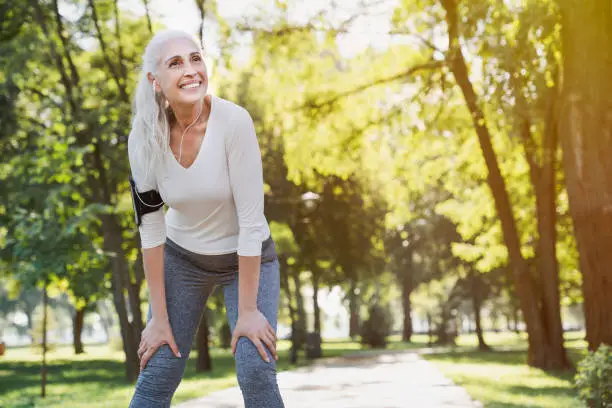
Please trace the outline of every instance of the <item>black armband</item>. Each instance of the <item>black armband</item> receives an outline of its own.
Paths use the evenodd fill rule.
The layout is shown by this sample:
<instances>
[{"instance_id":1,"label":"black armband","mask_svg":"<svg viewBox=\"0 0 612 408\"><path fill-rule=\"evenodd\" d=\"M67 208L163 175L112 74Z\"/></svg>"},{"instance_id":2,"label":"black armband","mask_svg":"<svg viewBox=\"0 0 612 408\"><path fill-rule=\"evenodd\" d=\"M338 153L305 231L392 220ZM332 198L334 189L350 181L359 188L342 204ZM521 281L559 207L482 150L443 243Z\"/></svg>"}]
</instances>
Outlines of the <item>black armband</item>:
<instances>
[{"instance_id":1,"label":"black armband","mask_svg":"<svg viewBox=\"0 0 612 408\"><path fill-rule=\"evenodd\" d=\"M150 190L145 192L138 192L134 181L130 175L129 179L130 187L135 215L135 221L138 227L141 225L143 215L156 211L164 205L164 203L158 191L154 190Z\"/></svg>"}]
</instances>

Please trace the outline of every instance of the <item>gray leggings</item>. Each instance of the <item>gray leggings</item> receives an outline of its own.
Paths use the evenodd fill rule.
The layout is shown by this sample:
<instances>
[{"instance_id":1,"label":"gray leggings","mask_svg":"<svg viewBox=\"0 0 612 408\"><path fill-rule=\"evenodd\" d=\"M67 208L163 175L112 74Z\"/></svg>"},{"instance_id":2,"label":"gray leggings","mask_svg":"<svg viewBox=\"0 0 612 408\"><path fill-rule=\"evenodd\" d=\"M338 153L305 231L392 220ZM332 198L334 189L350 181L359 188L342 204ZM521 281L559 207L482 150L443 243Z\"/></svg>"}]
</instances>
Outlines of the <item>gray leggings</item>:
<instances>
[{"instance_id":1,"label":"gray leggings","mask_svg":"<svg viewBox=\"0 0 612 408\"><path fill-rule=\"evenodd\" d=\"M206 256L189 252L169 240L165 246L165 287L169 320L176 343L180 350L182 358L175 357L169 347L164 345L152 356L144 370L140 373L133 398L130 404L130 408L156 408L169 407L174 393L182 378L199 322L208 297L217 285L223 286L225 304L230 327L233 332L238 316L238 288L237 255ZM280 408L284 407L276 379L276 364L268 350L271 364L264 361L251 341L243 337L238 342L235 356L237 377L246 408ZM273 248L263 252L257 304L258 308L276 331L280 286L279 265Z\"/></svg>"}]
</instances>

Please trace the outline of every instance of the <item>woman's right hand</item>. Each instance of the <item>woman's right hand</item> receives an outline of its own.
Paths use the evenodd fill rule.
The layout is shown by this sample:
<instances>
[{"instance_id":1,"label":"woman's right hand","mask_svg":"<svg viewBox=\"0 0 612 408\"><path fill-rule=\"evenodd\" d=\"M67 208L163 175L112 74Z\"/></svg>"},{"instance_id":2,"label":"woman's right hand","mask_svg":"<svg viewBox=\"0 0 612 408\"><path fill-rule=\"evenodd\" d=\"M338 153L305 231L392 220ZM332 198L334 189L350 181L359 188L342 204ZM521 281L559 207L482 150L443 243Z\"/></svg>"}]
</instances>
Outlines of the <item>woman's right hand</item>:
<instances>
[{"instance_id":1,"label":"woman's right hand","mask_svg":"<svg viewBox=\"0 0 612 408\"><path fill-rule=\"evenodd\" d=\"M178 358L182 357L178 348L175 342L168 319L158 320L153 317L148 323L142 333L141 339L138 351L138 355L140 360L140 368L141 372L145 368L148 361L158 348L164 344L167 344Z\"/></svg>"}]
</instances>

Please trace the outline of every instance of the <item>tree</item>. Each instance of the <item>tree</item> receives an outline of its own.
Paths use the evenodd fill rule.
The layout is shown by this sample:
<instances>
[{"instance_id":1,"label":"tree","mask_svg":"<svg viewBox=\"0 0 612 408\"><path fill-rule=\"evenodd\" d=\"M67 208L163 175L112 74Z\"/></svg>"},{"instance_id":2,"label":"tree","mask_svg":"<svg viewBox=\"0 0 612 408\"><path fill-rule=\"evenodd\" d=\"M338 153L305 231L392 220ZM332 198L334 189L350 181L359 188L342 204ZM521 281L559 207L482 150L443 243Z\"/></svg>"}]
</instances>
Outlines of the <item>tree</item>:
<instances>
[{"instance_id":1,"label":"tree","mask_svg":"<svg viewBox=\"0 0 612 408\"><path fill-rule=\"evenodd\" d=\"M521 250L521 242L516 220L508 193L507 184L501 172L498 158L493 147L492 137L486 115L469 75L469 70L460 43L460 28L459 24L461 13L456 0L441 0L440 3L444 8L448 30L449 46L447 60L451 71L462 93L469 110L487 168L487 181L492 194L501 225L503 239L508 250L509 262L513 271L515 286L527 328L529 348L528 361L530 365L542 368L565 368L569 364L564 350L560 318L556 269L547 268L544 272L551 271L543 282L544 288L550 288L550 293L544 297L544 309L548 314L545 320L540 311L540 297L532 277L529 266ZM548 209L548 201L540 204L537 209ZM541 232L549 232L551 224L549 219L548 230L542 229ZM539 253L543 258L547 253ZM545 216L549 211L539 215Z\"/></svg>"},{"instance_id":2,"label":"tree","mask_svg":"<svg viewBox=\"0 0 612 408\"><path fill-rule=\"evenodd\" d=\"M609 1L600 0L584 3L572 0L558 0L562 13L563 65L563 77L562 100L559 112L558 129L563 149L563 162L571 212L580 258L580 268L582 272L587 338L590 350L595 350L601 344L612 344L612 307L610 269L612 253L610 248L612 225L612 213L609 208L612 195L612 177L609 168L609 158L612 153L612 121L610 96L612 92L612 80L610 76L612 62L608 45L612 36L612 6Z\"/></svg>"},{"instance_id":3,"label":"tree","mask_svg":"<svg viewBox=\"0 0 612 408\"><path fill-rule=\"evenodd\" d=\"M15 13L23 13L23 24L4 46L11 53L3 54L5 68L26 60L31 67L41 73L39 79L18 69L7 69L10 78L4 84L14 91L20 101L14 109L16 119L16 136L8 143L3 143L3 151L15 151L15 140L23 148L36 146L38 135L44 135L46 144L55 148L55 154L60 156L67 151L80 153L68 155L63 166L71 171L62 171L54 182L77 189L71 192L78 209L92 204L99 222L89 230L92 235L102 236L100 251L107 256L111 272L113 297L120 324L126 359L126 377L134 381L138 373L137 346L144 323L140 311L140 288L144 280L142 269L131 264L140 258L133 255L137 246L135 229L130 223L132 210L129 200L126 142L129 129L130 94L139 55L149 34L145 32L147 26L134 19L127 19L120 13L117 1L88 1L87 6L78 9L75 18L67 19L61 13L57 1L45 2L32 0L26 5L14 6ZM98 48L84 49L75 37L86 37L97 40ZM24 46L33 43L40 51L34 59ZM133 47L124 47L127 35ZM8 120L6 126L15 126ZM44 163L45 155L39 160Z\"/></svg>"}]
</instances>

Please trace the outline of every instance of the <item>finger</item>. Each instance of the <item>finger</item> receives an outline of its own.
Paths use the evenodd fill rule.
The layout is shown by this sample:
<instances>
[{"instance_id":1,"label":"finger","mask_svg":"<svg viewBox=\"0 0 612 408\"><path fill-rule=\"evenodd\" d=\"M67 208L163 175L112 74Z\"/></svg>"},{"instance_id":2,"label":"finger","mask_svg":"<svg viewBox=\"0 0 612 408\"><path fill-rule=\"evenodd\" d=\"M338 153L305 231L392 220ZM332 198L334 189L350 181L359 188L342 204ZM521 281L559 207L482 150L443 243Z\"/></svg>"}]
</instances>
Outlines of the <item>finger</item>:
<instances>
[{"instance_id":1,"label":"finger","mask_svg":"<svg viewBox=\"0 0 612 408\"><path fill-rule=\"evenodd\" d=\"M232 354L234 354L235 356L236 350L237 341L237 337L235 334L232 338L231 342Z\"/></svg>"},{"instance_id":2,"label":"finger","mask_svg":"<svg viewBox=\"0 0 612 408\"><path fill-rule=\"evenodd\" d=\"M266 345L276 361L277 358L276 351L276 346L275 348L274 340L268 335L266 334L262 336L261 337L263 341Z\"/></svg>"},{"instance_id":3,"label":"finger","mask_svg":"<svg viewBox=\"0 0 612 408\"><path fill-rule=\"evenodd\" d=\"M273 342L275 349L276 347L277 341L278 339L275 331L273 330L268 330L267 333L269 337L270 337Z\"/></svg>"},{"instance_id":4,"label":"finger","mask_svg":"<svg viewBox=\"0 0 612 408\"><path fill-rule=\"evenodd\" d=\"M268 331L273 338L274 338L274 339L276 343L277 337L276 333L272 327L269 327Z\"/></svg>"},{"instance_id":5,"label":"finger","mask_svg":"<svg viewBox=\"0 0 612 408\"><path fill-rule=\"evenodd\" d=\"M251 339L251 340L256 347L261 356L263 360L269 363L270 361L261 341L256 337L252 338Z\"/></svg>"},{"instance_id":6,"label":"finger","mask_svg":"<svg viewBox=\"0 0 612 408\"><path fill-rule=\"evenodd\" d=\"M141 360L140 366L140 370L143 371L152 355L154 354L157 348L152 347L148 349L147 350L144 354Z\"/></svg>"},{"instance_id":7,"label":"finger","mask_svg":"<svg viewBox=\"0 0 612 408\"><path fill-rule=\"evenodd\" d=\"M272 349L270 350L273 354L276 360L277 358L278 360L277 347L277 339L275 333L272 333L269 337L269 339L272 344Z\"/></svg>"},{"instance_id":8,"label":"finger","mask_svg":"<svg viewBox=\"0 0 612 408\"><path fill-rule=\"evenodd\" d=\"M182 356L178 347L173 337L171 336L167 344L168 344L171 349L178 358L181 358Z\"/></svg>"},{"instance_id":9,"label":"finger","mask_svg":"<svg viewBox=\"0 0 612 408\"><path fill-rule=\"evenodd\" d=\"M147 347L146 343L142 342L141 342L138 349L138 353L139 357L146 351Z\"/></svg>"}]
</instances>

